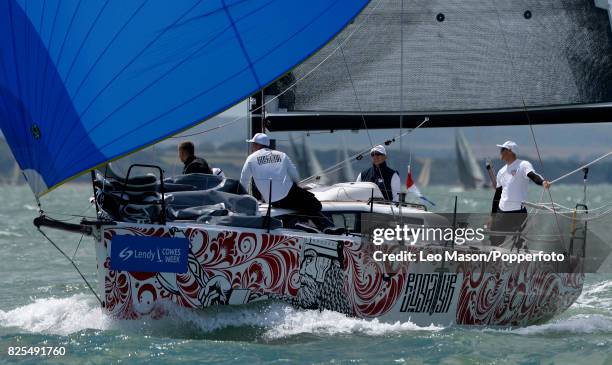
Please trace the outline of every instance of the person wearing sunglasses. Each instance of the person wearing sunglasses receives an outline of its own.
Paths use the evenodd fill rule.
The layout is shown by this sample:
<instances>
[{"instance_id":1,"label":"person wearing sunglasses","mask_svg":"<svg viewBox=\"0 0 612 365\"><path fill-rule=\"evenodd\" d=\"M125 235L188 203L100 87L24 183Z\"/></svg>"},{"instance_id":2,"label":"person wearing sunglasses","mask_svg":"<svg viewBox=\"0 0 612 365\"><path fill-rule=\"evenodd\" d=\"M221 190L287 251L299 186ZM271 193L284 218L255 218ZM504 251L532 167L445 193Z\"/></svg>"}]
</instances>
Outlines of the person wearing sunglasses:
<instances>
[{"instance_id":1,"label":"person wearing sunglasses","mask_svg":"<svg viewBox=\"0 0 612 365\"><path fill-rule=\"evenodd\" d=\"M372 166L369 168L362 171L358 176L356 180L358 182L373 182L378 186L385 200L390 201L399 201L399 195L401 191L401 183L399 175L397 171L387 166L386 161L387 155L385 147L381 145L377 145L371 149L370 154L372 161Z\"/></svg>"},{"instance_id":2,"label":"person wearing sunglasses","mask_svg":"<svg viewBox=\"0 0 612 365\"><path fill-rule=\"evenodd\" d=\"M506 232L514 232L521 231L523 224L527 218L527 211L523 204L528 195L528 184L530 180L536 184L542 186L547 190L550 186L550 182L542 178L534 169L532 165L529 161L518 159L518 145L512 141L507 141L502 144L495 145L500 148L500 159L506 163L497 173L496 182L497 183L495 195L493 199L492 212L495 216L492 230ZM505 238L504 236L492 236L491 241L493 245L498 245L502 243ZM519 246L519 249L522 245L522 238L521 237Z\"/></svg>"}]
</instances>

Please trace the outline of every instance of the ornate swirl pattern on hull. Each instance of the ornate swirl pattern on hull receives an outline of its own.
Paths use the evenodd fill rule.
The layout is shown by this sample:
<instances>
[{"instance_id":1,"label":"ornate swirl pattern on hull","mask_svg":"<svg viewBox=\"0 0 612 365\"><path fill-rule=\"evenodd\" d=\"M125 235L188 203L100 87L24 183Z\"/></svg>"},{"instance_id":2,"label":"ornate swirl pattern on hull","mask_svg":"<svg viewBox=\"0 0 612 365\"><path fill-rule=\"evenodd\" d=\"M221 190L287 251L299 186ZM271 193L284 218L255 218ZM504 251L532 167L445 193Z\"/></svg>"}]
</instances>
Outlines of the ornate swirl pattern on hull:
<instances>
[{"instance_id":1,"label":"ornate swirl pattern on hull","mask_svg":"<svg viewBox=\"0 0 612 365\"><path fill-rule=\"evenodd\" d=\"M501 263L497 263L494 269L472 265L460 268L463 272L464 278L459 297L456 320L458 324L481 325L519 326L548 320L569 307L578 297L582 290L584 278L581 268L574 268L577 274L561 273L555 273L555 269L544 263L524 263L512 265Z\"/></svg>"},{"instance_id":2,"label":"ornate swirl pattern on hull","mask_svg":"<svg viewBox=\"0 0 612 365\"><path fill-rule=\"evenodd\" d=\"M183 234L190 240L190 251L188 259L188 272L184 274L123 272L110 270L110 257L106 258L102 266L105 271L105 307L113 316L124 319L133 319L144 315L157 316L163 314L158 302L166 300L181 306L191 308L201 308L213 305L234 304L241 304L271 295L297 295L299 283L299 254L301 249L299 239L287 236L226 231L219 231L212 235L210 231L188 228ZM127 227L106 229L104 233L104 246L109 257L112 236L119 234L126 235L171 236L170 231L164 228Z\"/></svg>"},{"instance_id":3,"label":"ornate swirl pattern on hull","mask_svg":"<svg viewBox=\"0 0 612 365\"><path fill-rule=\"evenodd\" d=\"M395 305L403 291L406 283L406 276L410 267L408 263L398 266L378 262L373 260L373 245L365 244L357 244L349 241L345 243L345 266L347 271L345 287L349 298L352 302L356 316L366 318L378 317L388 312ZM386 253L391 253L400 249L397 245L392 248L376 248L382 250Z\"/></svg>"},{"instance_id":4,"label":"ornate swirl pattern on hull","mask_svg":"<svg viewBox=\"0 0 612 365\"><path fill-rule=\"evenodd\" d=\"M450 323L477 325L524 325L544 321L568 308L580 294L584 278L581 260L575 261L566 273L560 273L552 264L534 263L514 264L500 263L458 263L380 262L373 259L374 249L390 254L402 249L414 252L421 250L426 254L442 253L444 248L432 246L424 248L417 247L375 246L345 237L341 241L286 235L268 234L261 230L233 231L192 227L181 230L135 224L127 226L105 228L98 256L100 275L104 280L104 306L111 315L125 319L135 319L143 316L157 318L165 314L163 302L189 308L203 308L216 305L237 305L265 299L281 300L297 307L311 309L326 309L362 318L380 318L385 321L411 320L417 324ZM124 272L110 270L110 242L116 234L164 237L184 235L189 241L188 271L184 274Z\"/></svg>"}]
</instances>

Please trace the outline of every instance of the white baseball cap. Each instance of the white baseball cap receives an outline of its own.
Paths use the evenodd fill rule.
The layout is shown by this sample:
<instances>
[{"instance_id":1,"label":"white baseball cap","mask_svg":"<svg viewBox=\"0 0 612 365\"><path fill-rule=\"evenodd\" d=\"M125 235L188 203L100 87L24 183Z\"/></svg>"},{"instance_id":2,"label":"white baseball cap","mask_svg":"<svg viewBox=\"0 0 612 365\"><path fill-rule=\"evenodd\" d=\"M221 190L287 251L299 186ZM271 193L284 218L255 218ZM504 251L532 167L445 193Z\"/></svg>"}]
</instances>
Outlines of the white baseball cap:
<instances>
[{"instance_id":1,"label":"white baseball cap","mask_svg":"<svg viewBox=\"0 0 612 365\"><path fill-rule=\"evenodd\" d=\"M269 146L270 142L270 140L268 136L264 133L256 133L251 139L247 139L246 142L253 143L255 143L266 146Z\"/></svg>"},{"instance_id":2,"label":"white baseball cap","mask_svg":"<svg viewBox=\"0 0 612 365\"><path fill-rule=\"evenodd\" d=\"M376 145L370 150L370 154L374 153L375 152L379 153L386 156L386 150L384 146L382 145Z\"/></svg>"},{"instance_id":3,"label":"white baseball cap","mask_svg":"<svg viewBox=\"0 0 612 365\"><path fill-rule=\"evenodd\" d=\"M518 145L513 141L507 141L502 144L497 144L496 146L501 148L505 148L512 151L515 155L518 155Z\"/></svg>"},{"instance_id":4,"label":"white baseball cap","mask_svg":"<svg viewBox=\"0 0 612 365\"><path fill-rule=\"evenodd\" d=\"M225 178L225 175L223 171L219 168L214 167L216 168L212 168L212 174L215 175L219 176L223 178Z\"/></svg>"}]
</instances>

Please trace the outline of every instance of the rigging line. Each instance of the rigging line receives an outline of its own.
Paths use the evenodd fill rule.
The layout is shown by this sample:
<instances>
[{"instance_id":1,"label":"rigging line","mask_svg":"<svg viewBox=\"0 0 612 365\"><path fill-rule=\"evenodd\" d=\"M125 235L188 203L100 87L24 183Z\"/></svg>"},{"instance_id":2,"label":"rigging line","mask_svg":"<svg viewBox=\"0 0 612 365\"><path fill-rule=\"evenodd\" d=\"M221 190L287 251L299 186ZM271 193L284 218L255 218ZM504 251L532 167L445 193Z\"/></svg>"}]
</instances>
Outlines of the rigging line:
<instances>
[{"instance_id":1,"label":"rigging line","mask_svg":"<svg viewBox=\"0 0 612 365\"><path fill-rule=\"evenodd\" d=\"M321 171L324 174L330 173L336 171L336 168L344 163L344 162L352 160L356 158L361 155L365 154L366 152L370 151L370 148L360 151L337 163ZM426 118L413 129L410 129L402 133L402 136L405 136L415 131L424 124L429 121L429 118L425 117ZM318 175L312 175L299 182L301 183L305 182L317 176ZM398 138L400 136L396 136L391 139Z\"/></svg>"},{"instance_id":2,"label":"rigging line","mask_svg":"<svg viewBox=\"0 0 612 365\"><path fill-rule=\"evenodd\" d=\"M399 119L399 131L400 135L399 140L399 153L400 159L403 155L403 141L402 137L403 125L403 100L404 72L404 63L403 65L404 53L404 0L401 0L400 23L400 93L399 108L400 112ZM400 192L398 198L399 206L398 204L398 209L401 209L401 203L406 200L406 194L407 192L406 185L401 183L401 176L400 178ZM403 215L400 214L400 223L404 224L403 219Z\"/></svg>"},{"instance_id":3,"label":"rigging line","mask_svg":"<svg viewBox=\"0 0 612 365\"><path fill-rule=\"evenodd\" d=\"M37 230L62 254L71 264L77 272L81 277L89 289L94 295L100 304L101 305L103 305L103 302L82 273L74 261L54 242L39 228L37 226Z\"/></svg>"},{"instance_id":4,"label":"rigging line","mask_svg":"<svg viewBox=\"0 0 612 365\"><path fill-rule=\"evenodd\" d=\"M193 133L169 137L169 139L177 139L190 137L210 132L215 130L224 128L241 120L247 118L246 114L245 116L240 116L228 122L222 124L218 126L207 129L199 132L195 132Z\"/></svg>"},{"instance_id":5,"label":"rigging line","mask_svg":"<svg viewBox=\"0 0 612 365\"><path fill-rule=\"evenodd\" d=\"M81 244L82 240L84 236L84 234L82 234L77 245L73 254L72 259L73 260L75 259L76 255Z\"/></svg>"},{"instance_id":6,"label":"rigging line","mask_svg":"<svg viewBox=\"0 0 612 365\"><path fill-rule=\"evenodd\" d=\"M70 218L61 220L57 219L54 219L61 222L64 222L72 220L76 218L91 218L95 219L95 217L91 217L83 215L92 208L93 204L89 204L84 210L82 210L80 214L70 214L54 211L45 211L45 213L50 214L48 213L55 214L70 217L72 218ZM37 200L38 202L38 197Z\"/></svg>"},{"instance_id":7,"label":"rigging line","mask_svg":"<svg viewBox=\"0 0 612 365\"><path fill-rule=\"evenodd\" d=\"M531 121L524 100L523 96L521 94L521 99L523 103L525 110L525 114L526 114L534 143L538 157L542 170L544 170L544 166L539 149ZM563 244L565 247L565 241L561 232L561 229L555 208L554 201L550 189L544 189L548 191L547 192L550 199L557 226Z\"/></svg>"},{"instance_id":8,"label":"rigging line","mask_svg":"<svg viewBox=\"0 0 612 365\"><path fill-rule=\"evenodd\" d=\"M582 210L570 209L572 210L566 210L565 213L558 211L557 210L557 215L564 218L570 220L585 221L589 221L599 219L608 215L612 213L612 209L609 209L600 213L596 215L590 215L582 218L580 217L569 216L565 214L568 213L582 213L586 214L591 212L590 211ZM552 207L544 204L538 205L531 203L535 210L537 206L538 210L546 210L552 212Z\"/></svg>"},{"instance_id":9,"label":"rigging line","mask_svg":"<svg viewBox=\"0 0 612 365\"><path fill-rule=\"evenodd\" d=\"M527 109L525 100L521 89L520 80L517 84L520 98L522 103L524 113L529 124L530 129L540 164L541 169L544 170L544 165L541 156L539 148L529 113ZM495 11L497 15L497 19L504 43L506 50L508 53L513 75L516 80L518 80L513 54L510 50L505 32L504 33L503 27L501 21L501 17L496 7L494 6ZM555 214L556 222L559 233L562 236L560 225L554 209L554 201L550 189L546 189L548 193L551 203L553 203L553 211ZM565 247L565 241L562 237L562 242Z\"/></svg>"},{"instance_id":10,"label":"rigging line","mask_svg":"<svg viewBox=\"0 0 612 365\"><path fill-rule=\"evenodd\" d=\"M358 31L359 31L368 20L372 14L379 6L382 2L382 0L378 0L376 4L360 23L342 40L338 46L334 49L322 60L310 70L279 93L268 99L268 101L250 111L251 113L259 111L269 104L273 102L281 96L293 88L299 83L308 77L335 54L340 48L344 44ZM172 136L168 138L181 138L193 136L208 132L208 130L187 135ZM244 116L240 116L230 122L226 123L227 126L240 120Z\"/></svg>"},{"instance_id":11,"label":"rigging line","mask_svg":"<svg viewBox=\"0 0 612 365\"><path fill-rule=\"evenodd\" d=\"M359 156L364 154L370 150L370 148L358 152L339 162L323 170L321 174L326 174L331 173L337 170L336 168L346 162L355 159ZM430 120L426 116L423 121L413 129L409 129L401 134L403 137L412 133L423 125ZM300 181L300 183L306 182L314 178L319 175L312 175ZM395 136L391 139L399 138L399 136Z\"/></svg>"},{"instance_id":12,"label":"rigging line","mask_svg":"<svg viewBox=\"0 0 612 365\"><path fill-rule=\"evenodd\" d=\"M577 172L581 171L581 170L590 166L598 162L611 155L612 155L612 151L609 152L588 163L566 174L561 176L554 180L550 182L552 184L565 178Z\"/></svg>"},{"instance_id":13,"label":"rigging line","mask_svg":"<svg viewBox=\"0 0 612 365\"><path fill-rule=\"evenodd\" d=\"M340 50L349 79L361 117L364 127L370 143L371 148L374 148L373 140L369 131L363 112L356 89L344 52L342 47L340 47ZM394 201L394 199L392 187L387 187L382 174L382 171L378 165L372 164L378 172L381 178L383 186L386 192L391 192L391 201ZM395 210L393 209L393 205L390 205L392 214L395 219Z\"/></svg>"}]
</instances>

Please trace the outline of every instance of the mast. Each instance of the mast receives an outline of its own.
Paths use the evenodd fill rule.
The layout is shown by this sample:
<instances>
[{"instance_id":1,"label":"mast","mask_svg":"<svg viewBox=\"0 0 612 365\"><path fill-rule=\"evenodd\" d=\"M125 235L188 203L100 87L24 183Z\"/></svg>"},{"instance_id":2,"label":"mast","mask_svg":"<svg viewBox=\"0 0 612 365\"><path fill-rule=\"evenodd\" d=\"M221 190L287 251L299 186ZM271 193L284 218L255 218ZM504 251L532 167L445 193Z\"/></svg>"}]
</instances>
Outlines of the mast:
<instances>
[{"instance_id":1,"label":"mast","mask_svg":"<svg viewBox=\"0 0 612 365\"><path fill-rule=\"evenodd\" d=\"M263 133L265 128L264 127L264 121L263 117L265 114L265 106L263 106L263 89L250 96L249 102L249 114L250 118L249 129L249 137L253 137L257 133Z\"/></svg>"}]
</instances>

